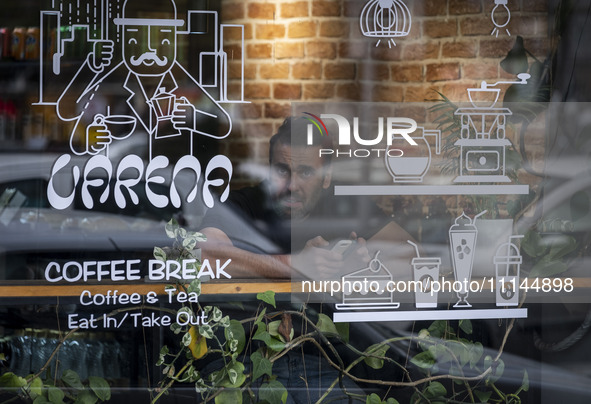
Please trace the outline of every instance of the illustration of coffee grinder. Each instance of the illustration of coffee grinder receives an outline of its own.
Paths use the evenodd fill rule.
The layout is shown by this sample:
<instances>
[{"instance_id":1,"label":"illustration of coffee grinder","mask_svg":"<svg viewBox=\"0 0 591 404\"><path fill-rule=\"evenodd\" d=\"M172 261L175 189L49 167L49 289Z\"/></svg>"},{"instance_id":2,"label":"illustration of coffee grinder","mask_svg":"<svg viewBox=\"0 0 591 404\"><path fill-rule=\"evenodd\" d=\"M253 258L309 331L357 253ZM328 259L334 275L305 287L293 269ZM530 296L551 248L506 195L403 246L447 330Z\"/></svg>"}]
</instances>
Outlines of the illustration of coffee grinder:
<instances>
[{"instance_id":1,"label":"illustration of coffee grinder","mask_svg":"<svg viewBox=\"0 0 591 404\"><path fill-rule=\"evenodd\" d=\"M460 108L454 112L461 118L461 130L460 139L455 142L455 146L460 146L460 171L459 176L455 178L454 183L464 183L483 182L488 183L511 182L505 171L505 159L506 147L511 145L510 141L505 138L506 117L513 114L508 108L495 107L500 94L500 88L493 88L500 84L526 84L530 77L529 73L519 73L516 81L499 81L493 84L488 84L483 80L479 88L468 88L468 95L473 108Z\"/></svg>"},{"instance_id":2,"label":"illustration of coffee grinder","mask_svg":"<svg viewBox=\"0 0 591 404\"><path fill-rule=\"evenodd\" d=\"M494 261L496 274L496 306L517 306L519 302L519 296L520 268L522 261L522 257L517 246L510 240L523 238L523 235L510 236L508 242L501 244L498 248L494 257Z\"/></svg>"}]
</instances>

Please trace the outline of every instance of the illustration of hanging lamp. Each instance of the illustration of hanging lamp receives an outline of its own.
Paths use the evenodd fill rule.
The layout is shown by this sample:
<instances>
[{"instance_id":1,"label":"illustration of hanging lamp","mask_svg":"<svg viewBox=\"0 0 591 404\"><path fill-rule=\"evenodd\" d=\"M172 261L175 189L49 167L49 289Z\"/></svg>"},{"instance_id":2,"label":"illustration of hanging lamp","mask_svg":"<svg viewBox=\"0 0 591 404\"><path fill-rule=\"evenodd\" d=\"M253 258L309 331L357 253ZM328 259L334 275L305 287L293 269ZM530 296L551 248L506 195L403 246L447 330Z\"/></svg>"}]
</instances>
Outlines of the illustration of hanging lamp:
<instances>
[{"instance_id":1,"label":"illustration of hanging lamp","mask_svg":"<svg viewBox=\"0 0 591 404\"><path fill-rule=\"evenodd\" d=\"M509 24L511 16L510 10L508 9L507 4L508 0L494 0L495 6L491 13L491 18L493 23L495 27L491 33L491 35L498 37L499 29L504 28ZM505 30L509 36L511 35L508 29Z\"/></svg>"},{"instance_id":2,"label":"illustration of hanging lamp","mask_svg":"<svg viewBox=\"0 0 591 404\"><path fill-rule=\"evenodd\" d=\"M371 0L367 2L362 10L360 18L360 28L363 35L368 37L379 38L376 47L380 44L382 38L388 38L388 46L396 45L393 38L407 36L411 28L411 14L407 6L401 0Z\"/></svg>"}]
</instances>

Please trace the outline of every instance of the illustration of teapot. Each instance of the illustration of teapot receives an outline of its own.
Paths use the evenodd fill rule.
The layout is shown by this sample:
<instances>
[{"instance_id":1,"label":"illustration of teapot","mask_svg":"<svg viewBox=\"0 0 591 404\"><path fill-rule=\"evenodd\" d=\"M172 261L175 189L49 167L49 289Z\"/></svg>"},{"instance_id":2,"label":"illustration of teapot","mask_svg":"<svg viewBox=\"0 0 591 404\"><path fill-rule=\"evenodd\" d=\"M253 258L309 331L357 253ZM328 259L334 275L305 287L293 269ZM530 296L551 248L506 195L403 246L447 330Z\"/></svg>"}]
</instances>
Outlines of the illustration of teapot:
<instances>
[{"instance_id":1,"label":"illustration of teapot","mask_svg":"<svg viewBox=\"0 0 591 404\"><path fill-rule=\"evenodd\" d=\"M422 127L418 127L410 136L418 145L411 145L400 135L392 134L391 145L386 149L385 158L386 168L393 178L394 183L418 183L422 182L425 175L430 167L432 158L431 147L426 137L435 137L435 152L438 156L441 152L441 134L440 130L428 130Z\"/></svg>"}]
</instances>

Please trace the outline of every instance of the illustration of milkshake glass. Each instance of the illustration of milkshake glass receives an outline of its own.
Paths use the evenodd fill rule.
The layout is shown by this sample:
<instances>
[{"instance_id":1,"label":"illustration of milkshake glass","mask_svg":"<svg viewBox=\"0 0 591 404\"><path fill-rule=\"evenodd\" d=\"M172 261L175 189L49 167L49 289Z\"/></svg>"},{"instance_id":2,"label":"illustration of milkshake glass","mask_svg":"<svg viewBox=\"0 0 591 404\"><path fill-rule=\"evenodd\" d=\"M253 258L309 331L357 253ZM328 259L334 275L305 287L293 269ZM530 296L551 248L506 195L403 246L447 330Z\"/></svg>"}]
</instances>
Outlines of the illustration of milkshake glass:
<instances>
[{"instance_id":1,"label":"illustration of milkshake glass","mask_svg":"<svg viewBox=\"0 0 591 404\"><path fill-rule=\"evenodd\" d=\"M449 234L451 251L455 280L461 284L461 288L457 293L459 300L453 307L471 307L467 300L472 271L477 235L478 231L474 222L480 216L486 213L486 210L473 217L473 220L464 213L455 219L455 223L450 227Z\"/></svg>"},{"instance_id":2,"label":"illustration of milkshake glass","mask_svg":"<svg viewBox=\"0 0 591 404\"><path fill-rule=\"evenodd\" d=\"M441 260L439 257L421 257L419 251L418 247L414 242L407 240L408 243L415 247L416 257L413 258L411 262L413 269L413 279L418 285L420 282L420 286L415 286L415 304L416 308L433 308L437 307L437 301L438 295L437 291L433 289L433 283L439 281L439 276Z\"/></svg>"}]
</instances>

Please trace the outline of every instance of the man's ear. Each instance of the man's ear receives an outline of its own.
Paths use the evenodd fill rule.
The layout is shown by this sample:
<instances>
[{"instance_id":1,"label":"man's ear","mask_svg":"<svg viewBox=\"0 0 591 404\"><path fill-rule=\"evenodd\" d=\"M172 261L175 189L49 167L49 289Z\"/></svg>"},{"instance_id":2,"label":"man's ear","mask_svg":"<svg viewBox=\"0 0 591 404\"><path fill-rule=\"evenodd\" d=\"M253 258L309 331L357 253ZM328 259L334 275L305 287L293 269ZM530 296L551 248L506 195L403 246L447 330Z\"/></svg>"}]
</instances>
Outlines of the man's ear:
<instances>
[{"instance_id":1,"label":"man's ear","mask_svg":"<svg viewBox=\"0 0 591 404\"><path fill-rule=\"evenodd\" d=\"M331 184L332 174L332 167L330 166L324 170L324 177L322 187L325 189L329 188L330 184Z\"/></svg>"}]
</instances>

